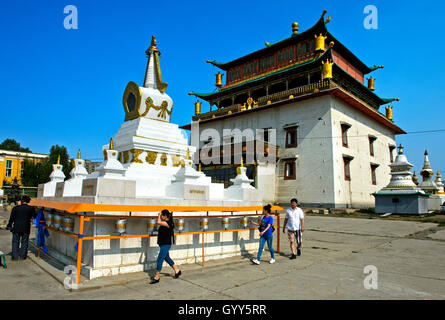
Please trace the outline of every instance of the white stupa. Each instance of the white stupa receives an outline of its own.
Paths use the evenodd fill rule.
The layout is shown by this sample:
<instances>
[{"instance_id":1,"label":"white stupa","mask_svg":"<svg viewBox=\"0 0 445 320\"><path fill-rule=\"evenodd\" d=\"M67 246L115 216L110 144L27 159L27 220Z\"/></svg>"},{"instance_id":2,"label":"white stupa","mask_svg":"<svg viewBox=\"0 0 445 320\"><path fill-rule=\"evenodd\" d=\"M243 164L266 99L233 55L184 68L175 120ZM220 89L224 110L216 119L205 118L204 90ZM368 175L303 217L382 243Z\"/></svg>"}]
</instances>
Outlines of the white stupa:
<instances>
[{"instance_id":1,"label":"white stupa","mask_svg":"<svg viewBox=\"0 0 445 320\"><path fill-rule=\"evenodd\" d=\"M400 144L397 157L393 163L389 165L391 169L391 178L389 184L377 192L373 194L376 200L375 209L375 213L415 214L424 214L428 212L428 195L414 183L412 174L410 171L413 166L412 164L408 162L406 155L403 154L403 148Z\"/></svg>"},{"instance_id":2,"label":"white stupa","mask_svg":"<svg viewBox=\"0 0 445 320\"><path fill-rule=\"evenodd\" d=\"M420 188L426 192L434 195L438 193L439 189L436 184L432 179L434 172L431 167L428 155L428 153L425 149L424 158L424 162L422 170L421 169L420 174L422 177L422 181L419 185Z\"/></svg>"}]
</instances>

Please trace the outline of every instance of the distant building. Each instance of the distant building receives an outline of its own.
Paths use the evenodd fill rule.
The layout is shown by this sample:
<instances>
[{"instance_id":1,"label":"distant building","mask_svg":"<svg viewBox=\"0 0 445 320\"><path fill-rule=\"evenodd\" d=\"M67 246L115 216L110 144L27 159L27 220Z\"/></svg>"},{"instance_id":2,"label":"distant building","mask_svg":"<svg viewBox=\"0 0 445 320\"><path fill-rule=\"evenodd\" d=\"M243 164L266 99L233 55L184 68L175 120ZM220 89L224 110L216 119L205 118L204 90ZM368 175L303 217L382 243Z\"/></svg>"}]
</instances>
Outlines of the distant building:
<instances>
[{"instance_id":1,"label":"distant building","mask_svg":"<svg viewBox=\"0 0 445 320\"><path fill-rule=\"evenodd\" d=\"M5 183L9 184L13 183L14 178L17 178L18 184L22 185L21 184L21 178L23 174L24 162L26 160L31 160L35 162L39 162L48 157L48 155L35 153L13 151L0 149L0 188Z\"/></svg>"},{"instance_id":2,"label":"distant building","mask_svg":"<svg viewBox=\"0 0 445 320\"><path fill-rule=\"evenodd\" d=\"M217 90L209 93L188 93L210 103L210 111L201 113L200 101L195 102L195 114L192 119L199 122L199 134L206 129L216 129L223 138L223 129L276 129L277 165L258 162L246 163L249 178L254 179L256 187L262 192L264 201L287 203L295 196L303 205L311 207L374 207L373 193L381 189L389 183L390 169L396 147L395 136L406 133L393 122L392 106L386 106L386 113L381 112L381 107L399 99L383 99L374 92L375 78L370 77L366 86L364 76L384 66L368 67L343 44L327 30L326 24L330 21L330 17L324 20L324 11L317 23L306 31L298 33L298 23L293 23L290 37L275 43L267 43L264 48L226 63L206 61L225 72L226 83L222 84L222 75L219 71L216 75ZM201 165L203 172L213 178L215 182L229 183L236 173L237 164L223 164ZM206 143L200 140L199 154ZM181 127L191 130L191 124ZM243 141L243 161L246 142ZM225 152L221 146L221 158ZM270 137L264 137L266 143Z\"/></svg>"},{"instance_id":3,"label":"distant building","mask_svg":"<svg viewBox=\"0 0 445 320\"><path fill-rule=\"evenodd\" d=\"M100 162L94 162L89 160L85 160L85 167L88 173L89 174L90 174L95 171L95 168L99 166L102 163Z\"/></svg>"}]
</instances>

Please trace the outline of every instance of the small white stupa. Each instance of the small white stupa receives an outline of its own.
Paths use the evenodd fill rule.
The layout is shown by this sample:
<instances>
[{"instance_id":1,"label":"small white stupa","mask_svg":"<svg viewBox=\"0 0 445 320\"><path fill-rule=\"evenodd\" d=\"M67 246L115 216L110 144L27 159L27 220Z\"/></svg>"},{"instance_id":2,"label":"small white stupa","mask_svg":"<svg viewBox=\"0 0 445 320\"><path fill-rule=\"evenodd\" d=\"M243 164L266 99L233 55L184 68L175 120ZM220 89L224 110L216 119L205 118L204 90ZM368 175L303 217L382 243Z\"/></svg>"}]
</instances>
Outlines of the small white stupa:
<instances>
[{"instance_id":1,"label":"small white stupa","mask_svg":"<svg viewBox=\"0 0 445 320\"><path fill-rule=\"evenodd\" d=\"M413 166L412 164L408 162L406 155L403 154L403 148L400 144L397 157L393 163L389 165L391 169L391 178L389 184L377 192L373 194L376 200L375 213L416 214L428 213L428 195L415 184L412 178L412 174L410 171Z\"/></svg>"},{"instance_id":2,"label":"small white stupa","mask_svg":"<svg viewBox=\"0 0 445 320\"><path fill-rule=\"evenodd\" d=\"M60 164L60 156L59 154L56 164L52 165L53 169L52 173L50 175L50 181L44 184L40 184L38 192L42 194L43 194L44 197L54 197L56 193L56 188L58 183L60 182L64 183L65 175L62 170L64 166Z\"/></svg>"},{"instance_id":3,"label":"small white stupa","mask_svg":"<svg viewBox=\"0 0 445 320\"><path fill-rule=\"evenodd\" d=\"M424 162L422 170L421 169L420 174L422 177L422 181L419 185L420 188L426 192L432 194L432 195L437 194L439 190L436 184L432 179L434 172L431 167L428 155L428 153L425 149L424 158Z\"/></svg>"}]
</instances>

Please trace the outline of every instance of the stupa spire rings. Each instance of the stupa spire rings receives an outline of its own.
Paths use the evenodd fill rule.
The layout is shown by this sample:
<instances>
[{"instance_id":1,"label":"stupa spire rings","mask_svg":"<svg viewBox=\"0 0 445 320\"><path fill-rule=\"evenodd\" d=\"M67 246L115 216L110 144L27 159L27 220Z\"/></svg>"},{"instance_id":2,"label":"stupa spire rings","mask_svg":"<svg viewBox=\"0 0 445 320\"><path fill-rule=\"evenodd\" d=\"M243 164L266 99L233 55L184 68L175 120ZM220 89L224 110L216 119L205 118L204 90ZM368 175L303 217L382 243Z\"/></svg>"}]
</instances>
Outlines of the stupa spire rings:
<instances>
[{"instance_id":1,"label":"stupa spire rings","mask_svg":"<svg viewBox=\"0 0 445 320\"><path fill-rule=\"evenodd\" d=\"M79 147L78 152L77 159L81 159L81 151Z\"/></svg>"},{"instance_id":2,"label":"stupa spire rings","mask_svg":"<svg viewBox=\"0 0 445 320\"><path fill-rule=\"evenodd\" d=\"M58 155L57 162L57 163L55 164L60 165L60 155Z\"/></svg>"},{"instance_id":3,"label":"stupa spire rings","mask_svg":"<svg viewBox=\"0 0 445 320\"><path fill-rule=\"evenodd\" d=\"M159 60L160 52L158 48L157 49L157 44L155 36L152 36L151 44L149 48L145 52L148 57L148 61L147 66L146 73L144 81L144 87L158 89L162 94L166 91L168 84L162 81L162 77L161 72Z\"/></svg>"}]
</instances>

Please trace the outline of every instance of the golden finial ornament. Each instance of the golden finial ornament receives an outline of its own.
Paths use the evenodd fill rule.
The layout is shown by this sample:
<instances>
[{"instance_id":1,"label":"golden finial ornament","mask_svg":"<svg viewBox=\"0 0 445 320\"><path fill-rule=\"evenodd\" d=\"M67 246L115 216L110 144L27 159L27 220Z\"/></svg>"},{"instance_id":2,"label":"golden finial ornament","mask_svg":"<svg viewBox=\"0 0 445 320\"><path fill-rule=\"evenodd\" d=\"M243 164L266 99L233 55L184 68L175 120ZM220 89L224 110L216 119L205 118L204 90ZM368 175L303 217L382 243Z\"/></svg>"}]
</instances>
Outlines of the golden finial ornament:
<instances>
[{"instance_id":1,"label":"golden finial ornament","mask_svg":"<svg viewBox=\"0 0 445 320\"><path fill-rule=\"evenodd\" d=\"M198 168L200 173L201 171L201 163L199 163L199 167Z\"/></svg>"},{"instance_id":2,"label":"golden finial ornament","mask_svg":"<svg viewBox=\"0 0 445 320\"><path fill-rule=\"evenodd\" d=\"M214 84L218 87L221 87L222 85L222 79L223 73L222 75L219 71L217 72L219 73L215 74L216 78L216 84Z\"/></svg>"},{"instance_id":3,"label":"golden finial ornament","mask_svg":"<svg viewBox=\"0 0 445 320\"><path fill-rule=\"evenodd\" d=\"M194 104L195 106L195 115L199 115L201 112L201 104L198 99Z\"/></svg>"},{"instance_id":4,"label":"golden finial ornament","mask_svg":"<svg viewBox=\"0 0 445 320\"><path fill-rule=\"evenodd\" d=\"M109 150L114 150L113 138L111 136L109 146Z\"/></svg>"},{"instance_id":5,"label":"golden finial ornament","mask_svg":"<svg viewBox=\"0 0 445 320\"><path fill-rule=\"evenodd\" d=\"M269 42L265 42L265 46L268 47L269 47L270 43L269 45Z\"/></svg>"},{"instance_id":6,"label":"golden finial ornament","mask_svg":"<svg viewBox=\"0 0 445 320\"><path fill-rule=\"evenodd\" d=\"M60 155L58 155L57 161L57 165L60 165Z\"/></svg>"},{"instance_id":7,"label":"golden finial ornament","mask_svg":"<svg viewBox=\"0 0 445 320\"><path fill-rule=\"evenodd\" d=\"M414 182L417 186L419 182L417 181L419 180L417 175L415 170L414 173L412 177L413 182Z\"/></svg>"},{"instance_id":8,"label":"golden finial ornament","mask_svg":"<svg viewBox=\"0 0 445 320\"><path fill-rule=\"evenodd\" d=\"M375 81L377 79L372 77L372 76L369 78L367 78L368 82L368 89L374 91L375 89Z\"/></svg>"},{"instance_id":9,"label":"golden finial ornament","mask_svg":"<svg viewBox=\"0 0 445 320\"><path fill-rule=\"evenodd\" d=\"M319 36L315 35L315 51L324 51L325 49L325 41L327 37L328 36L323 36L320 32Z\"/></svg>"},{"instance_id":10,"label":"golden finial ornament","mask_svg":"<svg viewBox=\"0 0 445 320\"><path fill-rule=\"evenodd\" d=\"M328 24L331 20L331 16L328 16L325 22L325 24Z\"/></svg>"},{"instance_id":11,"label":"golden finial ornament","mask_svg":"<svg viewBox=\"0 0 445 320\"><path fill-rule=\"evenodd\" d=\"M79 147L78 152L77 158L80 159L81 159L81 152Z\"/></svg>"},{"instance_id":12,"label":"golden finial ornament","mask_svg":"<svg viewBox=\"0 0 445 320\"><path fill-rule=\"evenodd\" d=\"M293 22L292 25L292 31L293 35L297 35L299 30L299 24L297 22Z\"/></svg>"},{"instance_id":13,"label":"golden finial ornament","mask_svg":"<svg viewBox=\"0 0 445 320\"><path fill-rule=\"evenodd\" d=\"M386 116L389 120L393 120L393 107L389 105L390 106L388 106L385 108L386 112Z\"/></svg>"},{"instance_id":14,"label":"golden finial ornament","mask_svg":"<svg viewBox=\"0 0 445 320\"><path fill-rule=\"evenodd\" d=\"M328 59L326 62L322 61L322 79L332 79L333 75L332 69L333 63L334 65L333 61Z\"/></svg>"}]
</instances>

